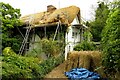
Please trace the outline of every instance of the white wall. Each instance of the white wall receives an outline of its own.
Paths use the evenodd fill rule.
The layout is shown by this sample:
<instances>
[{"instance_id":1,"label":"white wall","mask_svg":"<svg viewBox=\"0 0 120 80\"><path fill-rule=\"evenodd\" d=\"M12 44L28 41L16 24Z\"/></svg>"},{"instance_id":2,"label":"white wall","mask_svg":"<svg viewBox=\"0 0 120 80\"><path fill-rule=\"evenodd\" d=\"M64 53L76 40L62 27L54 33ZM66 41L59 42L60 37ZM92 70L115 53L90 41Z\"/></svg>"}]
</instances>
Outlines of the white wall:
<instances>
[{"instance_id":1,"label":"white wall","mask_svg":"<svg viewBox=\"0 0 120 80\"><path fill-rule=\"evenodd\" d=\"M67 54L69 51L73 51L74 46L78 43L80 42L80 29L79 29L74 26L70 26L70 28L69 26L65 37L66 39L66 44L67 44L65 48L65 61L67 58ZM76 18L75 18L73 22L71 23L72 25L75 24L79 24Z\"/></svg>"}]
</instances>

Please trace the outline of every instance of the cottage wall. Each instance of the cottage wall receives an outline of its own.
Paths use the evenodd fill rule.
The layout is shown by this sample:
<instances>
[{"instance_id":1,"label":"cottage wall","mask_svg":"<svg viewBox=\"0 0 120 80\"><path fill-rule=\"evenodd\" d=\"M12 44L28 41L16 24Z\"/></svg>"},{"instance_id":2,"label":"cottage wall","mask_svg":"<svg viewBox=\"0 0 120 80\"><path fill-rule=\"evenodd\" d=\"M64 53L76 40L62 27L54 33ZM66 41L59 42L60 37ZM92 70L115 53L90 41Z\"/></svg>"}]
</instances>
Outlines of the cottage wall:
<instances>
[{"instance_id":1,"label":"cottage wall","mask_svg":"<svg viewBox=\"0 0 120 80\"><path fill-rule=\"evenodd\" d=\"M72 25L76 24L80 24L79 23L77 19L77 17L76 17L71 24L71 26L69 27L68 27L65 38L66 38L66 42L65 53L65 59L67 59L67 54L69 51L73 51L74 46L78 44L79 43L80 43L81 38L80 40L81 36L81 34L80 29L75 27L76 26L72 26Z\"/></svg>"}]
</instances>

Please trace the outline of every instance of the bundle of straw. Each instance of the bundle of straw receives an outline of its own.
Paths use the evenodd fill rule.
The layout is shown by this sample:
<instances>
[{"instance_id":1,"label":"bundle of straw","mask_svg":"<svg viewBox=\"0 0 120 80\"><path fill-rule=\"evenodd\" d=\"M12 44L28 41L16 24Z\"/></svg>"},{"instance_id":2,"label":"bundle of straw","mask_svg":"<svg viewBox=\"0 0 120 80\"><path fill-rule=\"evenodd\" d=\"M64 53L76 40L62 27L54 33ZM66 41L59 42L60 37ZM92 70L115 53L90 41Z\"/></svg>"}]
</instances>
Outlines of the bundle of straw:
<instances>
[{"instance_id":1,"label":"bundle of straw","mask_svg":"<svg viewBox=\"0 0 120 80\"><path fill-rule=\"evenodd\" d=\"M65 71L68 71L74 68L81 68L79 67L85 68L92 71L98 72L101 76L105 77L105 75L101 62L101 53L98 51L73 51L68 53L68 58L65 65Z\"/></svg>"}]
</instances>

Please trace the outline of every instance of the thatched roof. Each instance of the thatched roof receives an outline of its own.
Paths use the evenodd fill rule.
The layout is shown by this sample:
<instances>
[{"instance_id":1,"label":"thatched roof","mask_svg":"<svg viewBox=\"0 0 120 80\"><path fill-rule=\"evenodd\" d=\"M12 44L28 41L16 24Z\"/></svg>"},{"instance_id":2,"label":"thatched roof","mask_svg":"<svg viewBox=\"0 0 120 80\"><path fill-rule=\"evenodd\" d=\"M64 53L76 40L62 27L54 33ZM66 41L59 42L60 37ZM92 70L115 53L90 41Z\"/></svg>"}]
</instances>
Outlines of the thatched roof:
<instances>
[{"instance_id":1,"label":"thatched roof","mask_svg":"<svg viewBox=\"0 0 120 80\"><path fill-rule=\"evenodd\" d=\"M80 23L80 9L79 8L75 6L71 6L59 9L56 9L54 6L50 5L46 7L48 8L47 11L33 14L27 15L20 18L21 21L25 24L40 25L54 23L58 22L60 20L62 23L67 24L71 24L75 17L78 16L79 18L78 19Z\"/></svg>"}]
</instances>

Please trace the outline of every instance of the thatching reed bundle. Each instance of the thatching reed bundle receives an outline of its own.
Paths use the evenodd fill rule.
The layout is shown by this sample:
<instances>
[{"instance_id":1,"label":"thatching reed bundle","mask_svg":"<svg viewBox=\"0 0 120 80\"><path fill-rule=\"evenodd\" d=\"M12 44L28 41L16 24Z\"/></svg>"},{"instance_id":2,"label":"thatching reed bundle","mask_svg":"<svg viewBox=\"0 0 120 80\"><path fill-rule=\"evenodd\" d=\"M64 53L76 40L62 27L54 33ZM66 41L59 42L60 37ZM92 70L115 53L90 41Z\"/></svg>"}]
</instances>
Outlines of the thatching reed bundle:
<instances>
[{"instance_id":1,"label":"thatching reed bundle","mask_svg":"<svg viewBox=\"0 0 120 80\"><path fill-rule=\"evenodd\" d=\"M21 17L20 20L25 24L29 23L30 24L40 25L41 24L54 23L59 21L59 19L62 23L69 24L70 24L78 14L79 13L80 13L80 9L78 7L74 6L66 7L67 8L56 9L54 6L50 5L48 6L47 7L47 11L38 13L32 14L25 16ZM80 16L80 14L78 15Z\"/></svg>"},{"instance_id":2,"label":"thatching reed bundle","mask_svg":"<svg viewBox=\"0 0 120 80\"><path fill-rule=\"evenodd\" d=\"M91 56L88 56L90 55L86 52L81 51L83 52L80 51L71 51L73 52L69 52L68 55L68 63L66 63L66 70L69 70L73 68L83 67L87 69L89 69L90 65L90 62Z\"/></svg>"},{"instance_id":3,"label":"thatching reed bundle","mask_svg":"<svg viewBox=\"0 0 120 80\"><path fill-rule=\"evenodd\" d=\"M65 71L68 71L73 68L77 68L77 66L76 66L78 59L77 61L78 57L78 53L77 55L78 51L72 51L74 52L69 52L68 57L69 55L68 60L69 61L66 61ZM74 54L75 55L70 55L70 54ZM76 60L76 58L77 58L77 59Z\"/></svg>"},{"instance_id":4,"label":"thatching reed bundle","mask_svg":"<svg viewBox=\"0 0 120 80\"><path fill-rule=\"evenodd\" d=\"M91 62L91 66L95 72L98 72L102 77L106 77L106 75L105 75L103 67L101 61L102 63L101 59L102 61L101 54L99 51L93 51L95 52L91 53L92 61Z\"/></svg>"},{"instance_id":5,"label":"thatching reed bundle","mask_svg":"<svg viewBox=\"0 0 120 80\"><path fill-rule=\"evenodd\" d=\"M105 74L104 74L101 62L101 53L98 51L71 51L73 52L69 52L68 55L68 60L66 62L65 71L68 71L73 68L81 68L79 67L85 68L92 71L98 72L101 76L105 77Z\"/></svg>"},{"instance_id":6,"label":"thatching reed bundle","mask_svg":"<svg viewBox=\"0 0 120 80\"><path fill-rule=\"evenodd\" d=\"M87 69L91 68L90 67L91 56L87 53L85 52L80 52L78 53L79 55L79 66L77 67L82 67Z\"/></svg>"}]
</instances>

